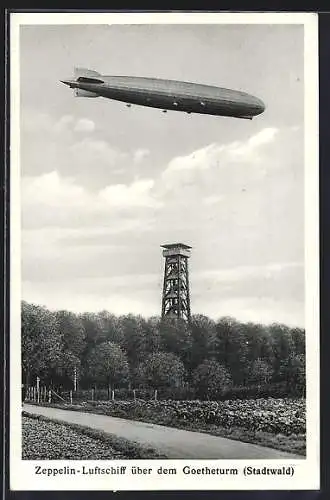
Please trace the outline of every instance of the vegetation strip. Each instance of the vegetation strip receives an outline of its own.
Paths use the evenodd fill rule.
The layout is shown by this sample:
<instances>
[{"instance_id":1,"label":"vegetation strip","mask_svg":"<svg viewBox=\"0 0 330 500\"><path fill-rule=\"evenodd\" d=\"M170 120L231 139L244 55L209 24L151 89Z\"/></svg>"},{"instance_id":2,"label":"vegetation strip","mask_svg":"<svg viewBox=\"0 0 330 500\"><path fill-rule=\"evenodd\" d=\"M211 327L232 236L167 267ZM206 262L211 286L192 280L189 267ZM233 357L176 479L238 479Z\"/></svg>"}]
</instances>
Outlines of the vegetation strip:
<instances>
[{"instance_id":1,"label":"vegetation strip","mask_svg":"<svg viewBox=\"0 0 330 500\"><path fill-rule=\"evenodd\" d=\"M123 438L84 426L76 424L68 423L64 421L22 411L23 423L23 459L35 460L40 459L50 460L59 459L94 460L101 459L105 460L114 459L166 459L167 457L150 447L129 441ZM37 423L34 426L32 422Z\"/></svg>"},{"instance_id":2,"label":"vegetation strip","mask_svg":"<svg viewBox=\"0 0 330 500\"><path fill-rule=\"evenodd\" d=\"M68 401L70 390L87 393L81 399L103 399L114 390L116 399L151 398L156 390L158 399L203 400L215 399L256 398L270 396L276 398L291 397L303 397L305 393L305 330L280 324L264 325L252 323L243 323L227 317L214 321L204 315L193 315L189 323L181 319L159 318L145 318L134 315L116 316L107 312L76 314L66 311L51 311L44 307L22 302L22 361L25 396L29 387L36 387L37 376L41 387L52 388Z\"/></svg>"},{"instance_id":3,"label":"vegetation strip","mask_svg":"<svg viewBox=\"0 0 330 500\"><path fill-rule=\"evenodd\" d=\"M77 404L43 404L47 406L76 411L88 412L167 426L192 431L204 432L214 435L277 449L301 455L306 455L305 400L277 399L260 399L258 400L214 402L188 401L90 401Z\"/></svg>"}]
</instances>

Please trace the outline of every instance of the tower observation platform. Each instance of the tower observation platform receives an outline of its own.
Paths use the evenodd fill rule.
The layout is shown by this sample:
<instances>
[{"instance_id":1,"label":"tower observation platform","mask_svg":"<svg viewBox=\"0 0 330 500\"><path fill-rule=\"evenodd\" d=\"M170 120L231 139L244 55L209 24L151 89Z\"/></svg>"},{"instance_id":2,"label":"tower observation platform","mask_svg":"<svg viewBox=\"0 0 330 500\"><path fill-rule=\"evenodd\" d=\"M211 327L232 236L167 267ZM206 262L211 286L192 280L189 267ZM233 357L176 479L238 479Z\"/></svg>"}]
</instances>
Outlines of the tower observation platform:
<instances>
[{"instance_id":1,"label":"tower observation platform","mask_svg":"<svg viewBox=\"0 0 330 500\"><path fill-rule=\"evenodd\" d=\"M189 322L191 314L190 309L189 275L188 270L188 259L190 256L191 247L185 244L179 243L162 245L165 262L162 303L162 317L181 318Z\"/></svg>"}]
</instances>

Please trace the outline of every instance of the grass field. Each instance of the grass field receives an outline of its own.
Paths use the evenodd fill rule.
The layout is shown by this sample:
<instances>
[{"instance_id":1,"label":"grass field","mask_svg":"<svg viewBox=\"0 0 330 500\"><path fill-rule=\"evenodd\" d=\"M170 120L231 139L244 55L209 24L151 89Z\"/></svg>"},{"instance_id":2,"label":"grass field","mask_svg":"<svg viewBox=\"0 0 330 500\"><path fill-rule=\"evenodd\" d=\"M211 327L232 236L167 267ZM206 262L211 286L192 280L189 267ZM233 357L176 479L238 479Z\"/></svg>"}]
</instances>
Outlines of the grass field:
<instances>
[{"instance_id":1,"label":"grass field","mask_svg":"<svg viewBox=\"0 0 330 500\"><path fill-rule=\"evenodd\" d=\"M81 460L109 460L166 458L166 456L158 454L155 450L140 445L115 436L81 426L54 421L45 417L28 415L23 412L22 421L22 459L31 460L58 460L62 459Z\"/></svg>"}]
</instances>

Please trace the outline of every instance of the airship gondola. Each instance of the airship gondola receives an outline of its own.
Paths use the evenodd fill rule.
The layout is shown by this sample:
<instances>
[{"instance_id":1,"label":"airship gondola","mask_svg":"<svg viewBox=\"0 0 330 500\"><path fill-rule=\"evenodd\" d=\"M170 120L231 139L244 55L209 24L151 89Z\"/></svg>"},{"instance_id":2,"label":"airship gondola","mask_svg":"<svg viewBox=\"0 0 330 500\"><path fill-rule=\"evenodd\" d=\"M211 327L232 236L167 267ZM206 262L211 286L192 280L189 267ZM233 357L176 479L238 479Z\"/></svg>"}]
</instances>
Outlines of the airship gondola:
<instances>
[{"instance_id":1,"label":"airship gondola","mask_svg":"<svg viewBox=\"0 0 330 500\"><path fill-rule=\"evenodd\" d=\"M213 115L250 119L262 113L265 109L265 105L262 100L245 92L213 86L182 81L126 76L106 76L92 70L75 68L74 79L60 81L74 90L75 96L89 98L102 97L120 101L127 103L162 109L165 113L168 110Z\"/></svg>"}]
</instances>

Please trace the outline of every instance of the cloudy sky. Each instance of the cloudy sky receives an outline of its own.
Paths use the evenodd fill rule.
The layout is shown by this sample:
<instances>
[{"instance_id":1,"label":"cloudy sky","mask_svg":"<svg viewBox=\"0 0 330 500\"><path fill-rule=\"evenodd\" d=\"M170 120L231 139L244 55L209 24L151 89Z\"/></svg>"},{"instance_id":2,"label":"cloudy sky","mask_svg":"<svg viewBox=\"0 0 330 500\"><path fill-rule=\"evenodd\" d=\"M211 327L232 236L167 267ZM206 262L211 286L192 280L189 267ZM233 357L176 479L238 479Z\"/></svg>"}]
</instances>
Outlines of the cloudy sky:
<instances>
[{"instance_id":1,"label":"cloudy sky","mask_svg":"<svg viewBox=\"0 0 330 500\"><path fill-rule=\"evenodd\" d=\"M160 244L180 241L193 247L190 261L191 299L192 312L206 314L214 318L230 314L238 319L265 322L279 321L294 325L304 325L303 117L303 27L298 25L116 25L21 26L20 47L22 236L22 298L53 308L64 308L75 311L94 311L106 309L117 314L132 312L148 316L160 314L163 261ZM74 98L71 90L58 81L71 77L75 66L90 68L103 74L144 76L191 81L243 90L260 97L267 105L265 113L252 121L172 112L131 106L110 100Z\"/></svg>"}]
</instances>

